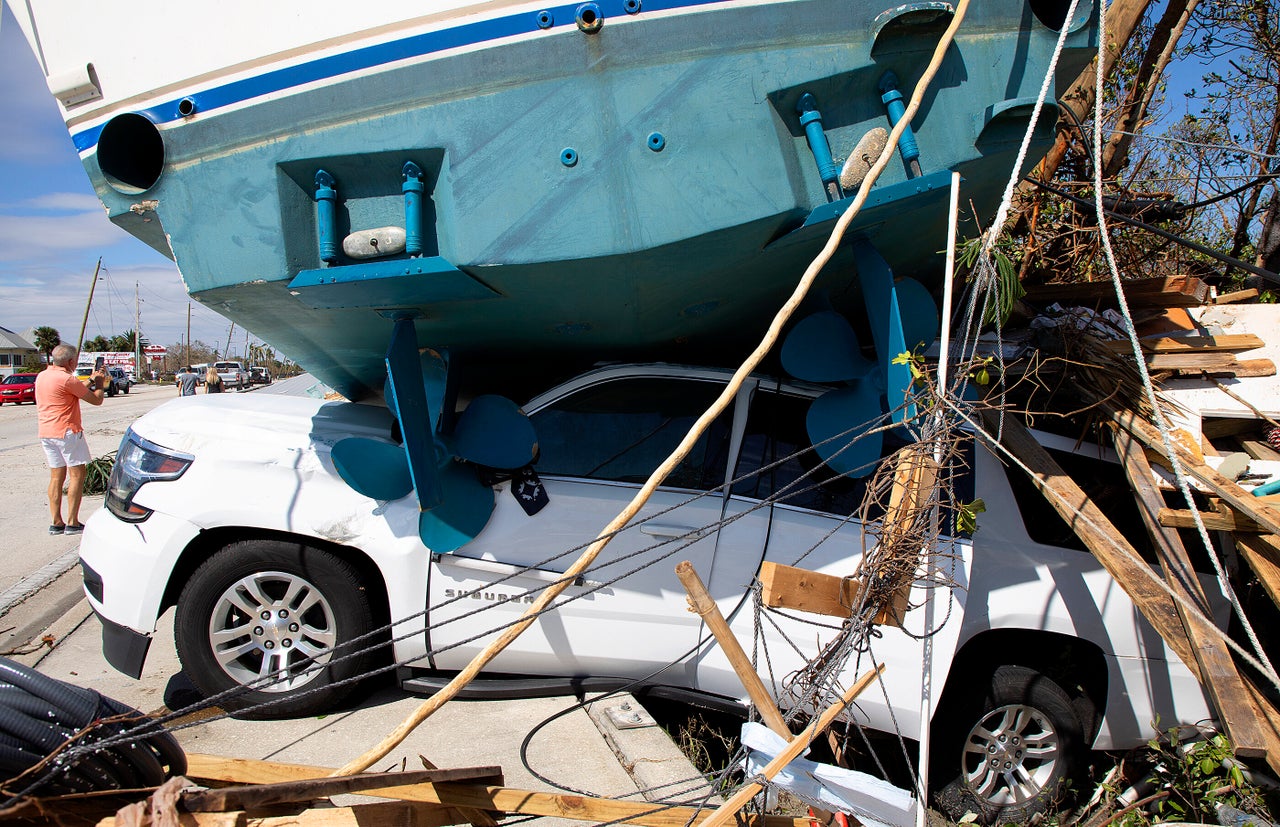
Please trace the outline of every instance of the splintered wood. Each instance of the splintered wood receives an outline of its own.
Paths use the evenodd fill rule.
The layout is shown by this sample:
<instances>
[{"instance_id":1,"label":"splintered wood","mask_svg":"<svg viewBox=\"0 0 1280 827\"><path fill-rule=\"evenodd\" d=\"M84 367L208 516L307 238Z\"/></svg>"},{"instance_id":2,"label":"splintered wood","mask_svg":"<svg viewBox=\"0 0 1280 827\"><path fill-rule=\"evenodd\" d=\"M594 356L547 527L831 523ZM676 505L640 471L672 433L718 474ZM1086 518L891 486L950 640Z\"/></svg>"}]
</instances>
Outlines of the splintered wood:
<instances>
[{"instance_id":1,"label":"splintered wood","mask_svg":"<svg viewBox=\"0 0 1280 827\"><path fill-rule=\"evenodd\" d=\"M878 595L869 595L867 599L876 599L874 623L899 626L909 607L909 596L920 552L924 549L914 544L915 530L929 514L939 469L931 454L931 446L913 445L898 451L888 505L881 528L876 560L892 562L892 572L877 572L877 583L889 583L889 588ZM836 617L851 617L857 607L864 586L861 578L835 576L765 561L760 572L763 604L773 608L785 608Z\"/></svg>"}]
</instances>

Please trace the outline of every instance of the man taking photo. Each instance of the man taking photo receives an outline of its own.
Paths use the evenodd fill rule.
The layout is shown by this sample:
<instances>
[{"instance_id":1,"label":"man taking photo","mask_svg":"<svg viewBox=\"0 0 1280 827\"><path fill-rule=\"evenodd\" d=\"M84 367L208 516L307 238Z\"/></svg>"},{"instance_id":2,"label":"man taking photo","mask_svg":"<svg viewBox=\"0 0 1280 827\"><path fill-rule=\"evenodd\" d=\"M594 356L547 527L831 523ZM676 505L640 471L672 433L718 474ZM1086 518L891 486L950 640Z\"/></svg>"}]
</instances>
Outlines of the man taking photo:
<instances>
[{"instance_id":1,"label":"man taking photo","mask_svg":"<svg viewBox=\"0 0 1280 827\"><path fill-rule=\"evenodd\" d=\"M82 427L80 405L81 399L97 406L102 404L109 378L105 368L97 366L86 385L75 374L78 350L70 345L60 344L51 351L51 364L36 377L35 388L39 435L51 470L48 494L51 519L49 534L80 534L83 530L79 514L87 463L91 458ZM62 494L64 481L67 485L67 521L62 519Z\"/></svg>"}]
</instances>

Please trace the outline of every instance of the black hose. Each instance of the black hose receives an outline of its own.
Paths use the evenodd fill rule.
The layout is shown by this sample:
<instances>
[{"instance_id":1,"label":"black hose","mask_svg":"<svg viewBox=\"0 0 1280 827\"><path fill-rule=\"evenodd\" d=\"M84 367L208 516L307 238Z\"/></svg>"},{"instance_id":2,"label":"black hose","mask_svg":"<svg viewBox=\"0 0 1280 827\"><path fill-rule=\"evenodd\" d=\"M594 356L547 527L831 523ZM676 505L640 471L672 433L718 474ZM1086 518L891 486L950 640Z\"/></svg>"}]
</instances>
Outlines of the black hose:
<instances>
[{"instance_id":1,"label":"black hose","mask_svg":"<svg viewBox=\"0 0 1280 827\"><path fill-rule=\"evenodd\" d=\"M142 713L96 692L54 680L8 659L0 658L0 782L11 796L9 802L32 794L51 795L79 792L160 786L167 778L186 772L186 757L171 734L152 725ZM136 733L136 737L106 748L95 743Z\"/></svg>"}]
</instances>

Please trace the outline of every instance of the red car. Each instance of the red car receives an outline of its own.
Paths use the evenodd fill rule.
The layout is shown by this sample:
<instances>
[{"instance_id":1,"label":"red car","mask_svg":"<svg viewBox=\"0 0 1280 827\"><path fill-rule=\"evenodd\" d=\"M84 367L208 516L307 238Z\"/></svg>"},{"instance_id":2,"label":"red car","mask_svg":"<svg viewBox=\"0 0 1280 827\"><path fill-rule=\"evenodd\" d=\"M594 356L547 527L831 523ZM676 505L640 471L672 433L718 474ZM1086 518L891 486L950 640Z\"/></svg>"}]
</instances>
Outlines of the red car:
<instances>
[{"instance_id":1,"label":"red car","mask_svg":"<svg viewBox=\"0 0 1280 827\"><path fill-rule=\"evenodd\" d=\"M33 373L12 374L0 383L0 405L10 402L17 404L28 402L35 403L34 387L37 374Z\"/></svg>"}]
</instances>

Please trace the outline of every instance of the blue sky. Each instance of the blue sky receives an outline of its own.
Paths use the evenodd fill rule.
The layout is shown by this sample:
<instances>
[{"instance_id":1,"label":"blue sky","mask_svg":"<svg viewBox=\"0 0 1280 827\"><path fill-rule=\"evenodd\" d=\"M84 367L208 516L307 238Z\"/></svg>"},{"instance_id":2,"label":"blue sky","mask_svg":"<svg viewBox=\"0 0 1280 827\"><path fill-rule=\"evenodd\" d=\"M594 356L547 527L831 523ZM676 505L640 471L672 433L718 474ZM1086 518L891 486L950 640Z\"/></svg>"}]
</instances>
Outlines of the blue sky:
<instances>
[{"instance_id":1,"label":"blue sky","mask_svg":"<svg viewBox=\"0 0 1280 827\"><path fill-rule=\"evenodd\" d=\"M57 328L65 341L74 341L80 326L95 264L100 256L104 273L97 285L85 335L120 333L134 326L134 283L138 284L143 332L154 344L173 345L186 333L187 294L174 263L110 223L94 193L38 65L5 3L0 24L0 97L5 111L0 127L0 326L20 333L33 326L48 325ZM192 302L191 338L225 346L230 323L202 305ZM243 350L244 332L237 327L232 350Z\"/></svg>"}]
</instances>

